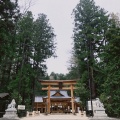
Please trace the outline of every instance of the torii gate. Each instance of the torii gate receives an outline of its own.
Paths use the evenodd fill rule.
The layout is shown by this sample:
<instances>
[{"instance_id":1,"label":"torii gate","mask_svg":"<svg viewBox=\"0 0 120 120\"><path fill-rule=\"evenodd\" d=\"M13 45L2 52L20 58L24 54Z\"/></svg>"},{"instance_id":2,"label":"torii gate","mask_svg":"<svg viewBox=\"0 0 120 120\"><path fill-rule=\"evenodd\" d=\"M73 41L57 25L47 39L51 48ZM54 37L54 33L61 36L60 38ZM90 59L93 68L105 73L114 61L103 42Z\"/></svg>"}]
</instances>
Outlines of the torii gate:
<instances>
[{"instance_id":1,"label":"torii gate","mask_svg":"<svg viewBox=\"0 0 120 120\"><path fill-rule=\"evenodd\" d=\"M42 87L42 90L47 90L48 92L47 91L48 96L48 100L47 103L48 101L47 109L47 113L50 113L50 106L51 105L50 101L51 103L50 98L50 90L70 90L71 92L71 99L72 113L74 114L75 111L74 106L74 97L73 90L76 89L75 86L77 81L75 80L39 80L39 81L41 84L42 85L47 87Z\"/></svg>"}]
</instances>

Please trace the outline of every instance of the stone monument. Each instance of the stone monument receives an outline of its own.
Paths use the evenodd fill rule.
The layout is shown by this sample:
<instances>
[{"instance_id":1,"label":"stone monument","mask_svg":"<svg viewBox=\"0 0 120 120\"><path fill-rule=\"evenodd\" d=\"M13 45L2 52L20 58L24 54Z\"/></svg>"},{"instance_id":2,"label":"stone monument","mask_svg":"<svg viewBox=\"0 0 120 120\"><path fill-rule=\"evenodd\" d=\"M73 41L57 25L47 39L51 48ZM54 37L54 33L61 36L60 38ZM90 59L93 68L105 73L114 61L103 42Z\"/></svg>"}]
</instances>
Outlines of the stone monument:
<instances>
[{"instance_id":1,"label":"stone monument","mask_svg":"<svg viewBox=\"0 0 120 120\"><path fill-rule=\"evenodd\" d=\"M93 100L93 111L94 117L89 119L90 120L119 120L115 118L112 118L108 117L106 113L105 114L105 109L103 103L102 104L99 98L95 98L97 99Z\"/></svg>"},{"instance_id":2,"label":"stone monument","mask_svg":"<svg viewBox=\"0 0 120 120\"><path fill-rule=\"evenodd\" d=\"M105 109L103 103L100 103L102 102L98 99L100 98L96 98L94 102L93 103L93 107L94 117L99 117L106 118L107 116L106 112L105 114Z\"/></svg>"},{"instance_id":3,"label":"stone monument","mask_svg":"<svg viewBox=\"0 0 120 120\"><path fill-rule=\"evenodd\" d=\"M17 115L17 111L15 107L16 104L14 98L10 104L9 103L7 109L5 110L5 114L2 119L3 120L19 120L18 116Z\"/></svg>"}]
</instances>

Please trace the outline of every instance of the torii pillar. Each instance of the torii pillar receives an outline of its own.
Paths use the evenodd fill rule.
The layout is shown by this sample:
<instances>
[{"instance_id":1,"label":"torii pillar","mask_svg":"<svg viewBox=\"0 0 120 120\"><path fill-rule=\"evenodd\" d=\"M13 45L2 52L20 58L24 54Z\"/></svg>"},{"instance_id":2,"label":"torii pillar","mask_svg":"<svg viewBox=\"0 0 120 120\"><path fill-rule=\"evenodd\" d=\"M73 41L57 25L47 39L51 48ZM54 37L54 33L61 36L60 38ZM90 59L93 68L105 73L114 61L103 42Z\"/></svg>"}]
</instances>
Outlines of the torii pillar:
<instances>
[{"instance_id":1,"label":"torii pillar","mask_svg":"<svg viewBox=\"0 0 120 120\"><path fill-rule=\"evenodd\" d=\"M71 101L72 111L73 115L75 111L74 108L74 100L73 89L73 85L71 85Z\"/></svg>"},{"instance_id":2,"label":"torii pillar","mask_svg":"<svg viewBox=\"0 0 120 120\"><path fill-rule=\"evenodd\" d=\"M47 112L49 115L50 111L50 105L51 107L50 98L50 90L51 86L49 84L48 89L48 95L47 108Z\"/></svg>"}]
</instances>

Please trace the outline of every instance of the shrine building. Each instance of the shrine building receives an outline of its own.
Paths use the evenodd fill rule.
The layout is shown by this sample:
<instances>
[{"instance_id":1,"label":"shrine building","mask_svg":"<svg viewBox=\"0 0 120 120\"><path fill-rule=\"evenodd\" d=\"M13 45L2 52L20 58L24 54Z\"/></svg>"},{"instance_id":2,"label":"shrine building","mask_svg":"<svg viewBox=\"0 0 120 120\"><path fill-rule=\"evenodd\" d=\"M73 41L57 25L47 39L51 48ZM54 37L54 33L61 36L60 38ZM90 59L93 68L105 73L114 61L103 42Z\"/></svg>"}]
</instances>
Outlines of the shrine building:
<instances>
[{"instance_id":1,"label":"shrine building","mask_svg":"<svg viewBox=\"0 0 120 120\"><path fill-rule=\"evenodd\" d=\"M34 108L37 112L38 109L41 113L49 113L47 114L54 113L75 113L79 112L80 106L80 102L79 97L75 97L74 94L74 90L76 89L75 86L77 81L75 80L39 80L39 82L40 82L42 86L42 90L46 90L47 92L47 96L35 96ZM68 95L68 91L70 91L70 96Z\"/></svg>"}]
</instances>

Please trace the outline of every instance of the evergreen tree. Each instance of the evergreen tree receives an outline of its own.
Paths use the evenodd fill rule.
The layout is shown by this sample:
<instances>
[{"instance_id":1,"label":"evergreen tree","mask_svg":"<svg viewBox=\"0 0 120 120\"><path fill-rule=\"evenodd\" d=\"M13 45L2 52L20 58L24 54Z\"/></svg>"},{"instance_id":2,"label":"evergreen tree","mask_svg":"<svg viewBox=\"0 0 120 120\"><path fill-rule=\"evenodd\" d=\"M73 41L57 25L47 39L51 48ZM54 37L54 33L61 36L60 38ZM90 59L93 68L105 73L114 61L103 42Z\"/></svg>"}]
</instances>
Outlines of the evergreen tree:
<instances>
[{"instance_id":1,"label":"evergreen tree","mask_svg":"<svg viewBox=\"0 0 120 120\"><path fill-rule=\"evenodd\" d=\"M46 65L44 64L46 59L54 55L55 50L54 37L55 37L53 29L50 25L47 19L47 16L43 14L40 14L36 20L34 21L32 13L29 10L27 13L22 16L21 17L18 23L17 28L17 32L16 49L16 53L14 57L14 63L12 66L13 73L12 80L9 85L8 87L9 89L12 93L12 98L13 96L16 100L17 98L17 103L21 104L25 104L27 107L27 109L31 109L28 107L33 107L30 105L33 105L34 101L34 96L36 92L38 95L38 89L37 91L38 86L41 87L38 82L37 80L44 76L46 72Z\"/></svg>"},{"instance_id":2,"label":"evergreen tree","mask_svg":"<svg viewBox=\"0 0 120 120\"><path fill-rule=\"evenodd\" d=\"M32 81L32 90L35 91L36 86L39 86L37 85L41 83L37 83L36 79L37 81L38 79L44 77L42 76L46 76L45 75L47 67L45 63L46 59L50 58L50 57L55 55L55 43L54 41L55 37L54 30L50 24L48 18L47 20L47 16L44 14L39 14L38 17L34 23L33 41L33 57L32 57L34 73L35 73L34 77ZM33 104L34 106L34 96L33 98L32 102ZM31 95L33 96L35 95Z\"/></svg>"},{"instance_id":3,"label":"evergreen tree","mask_svg":"<svg viewBox=\"0 0 120 120\"><path fill-rule=\"evenodd\" d=\"M105 10L94 4L96 3L92 0L80 0L80 3L78 4L77 5L73 11L74 19L74 37L73 35L74 43L74 48L73 48L75 56L78 60L78 64L77 69L79 73L80 78L79 83L80 85L81 83L85 90L86 88L87 93L84 100L88 99L89 90L92 86L92 96L90 97L95 98L97 95L98 97L98 92L96 90L97 79L96 81L97 75L99 76L99 75L98 59L100 59L100 56L104 49L106 39L105 38L105 33L107 29L108 20L108 16L106 14ZM94 73L98 73L98 74L94 74ZM79 92L78 93L79 95Z\"/></svg>"},{"instance_id":4,"label":"evergreen tree","mask_svg":"<svg viewBox=\"0 0 120 120\"><path fill-rule=\"evenodd\" d=\"M74 51L73 49L72 55L69 62L70 66L68 67L68 71L69 71L66 75L67 79L79 79L80 78L78 64L78 59L75 55Z\"/></svg>"},{"instance_id":5,"label":"evergreen tree","mask_svg":"<svg viewBox=\"0 0 120 120\"><path fill-rule=\"evenodd\" d=\"M104 77L105 81L103 85L102 84L104 92L101 94L101 99L102 99L107 110L109 116L116 117L120 117L120 101L119 103L120 97L120 81L119 83L120 77L120 45L120 20L115 18L120 18L112 13L111 25L110 25L108 30L106 34L107 43L104 54L103 55L105 61L106 59L105 70L106 76Z\"/></svg>"},{"instance_id":6,"label":"evergreen tree","mask_svg":"<svg viewBox=\"0 0 120 120\"><path fill-rule=\"evenodd\" d=\"M41 73L41 72L38 72L42 70L44 74L44 71L46 71L46 66L47 65L43 64L47 58L48 58L55 54L55 46L54 41L55 35L53 29L49 23L49 20L48 20L46 15L44 14L39 14L38 17L34 23L34 28L33 43L33 48L34 46L33 53L34 53L33 58L33 65L34 69L35 69L39 68L37 74L37 76L41 76L43 75L41 74L41 75L38 73Z\"/></svg>"},{"instance_id":7,"label":"evergreen tree","mask_svg":"<svg viewBox=\"0 0 120 120\"><path fill-rule=\"evenodd\" d=\"M32 42L33 36L33 17L31 12L27 12L23 17L22 15L18 22L17 27L16 41L15 48L14 64L12 66L12 70L13 72L11 77L12 81L10 83L8 87L12 94L12 97L17 100L17 104L21 102L23 103L22 104L30 103L31 95L32 91L31 89L32 83L31 81L33 80L34 72L32 68L31 60L33 48ZM21 101L20 100L21 98Z\"/></svg>"},{"instance_id":8,"label":"evergreen tree","mask_svg":"<svg viewBox=\"0 0 120 120\"><path fill-rule=\"evenodd\" d=\"M50 77L49 75L49 79L51 76L51 79L58 80L66 80L67 78L67 76L66 75L61 73L57 73L51 72Z\"/></svg>"},{"instance_id":9,"label":"evergreen tree","mask_svg":"<svg viewBox=\"0 0 120 120\"><path fill-rule=\"evenodd\" d=\"M14 63L12 63L14 58L15 42L16 24L19 17L19 9L17 4L17 0L9 1L11 0L1 0L0 3L0 89L1 87L0 92L8 92L7 86L11 80L12 68L12 64Z\"/></svg>"}]
</instances>

